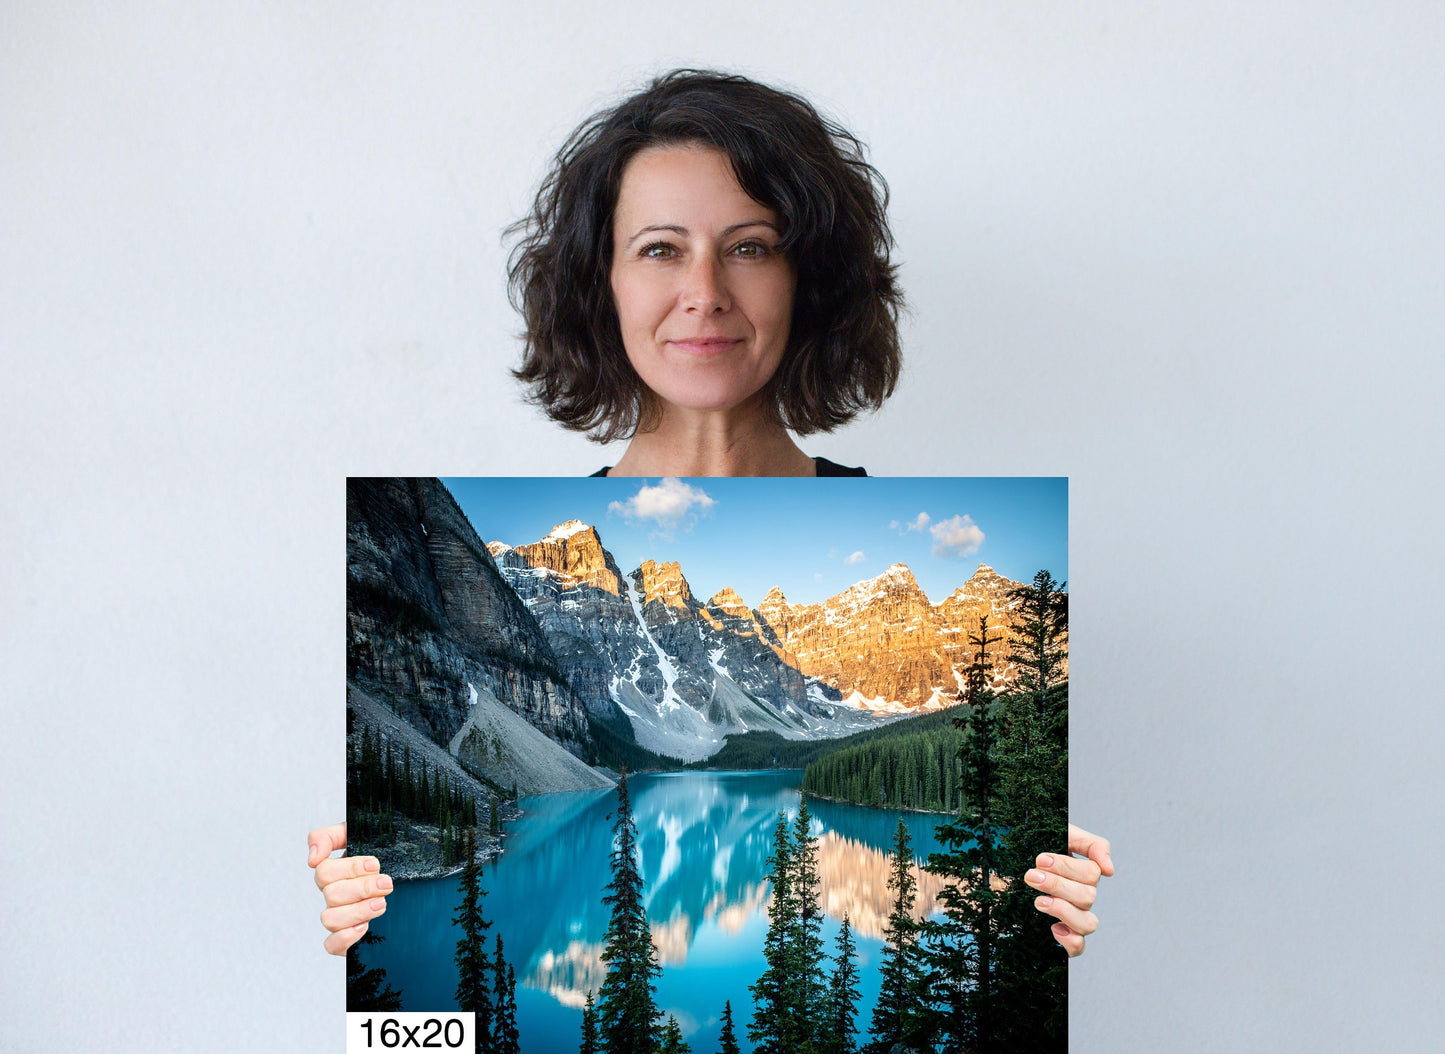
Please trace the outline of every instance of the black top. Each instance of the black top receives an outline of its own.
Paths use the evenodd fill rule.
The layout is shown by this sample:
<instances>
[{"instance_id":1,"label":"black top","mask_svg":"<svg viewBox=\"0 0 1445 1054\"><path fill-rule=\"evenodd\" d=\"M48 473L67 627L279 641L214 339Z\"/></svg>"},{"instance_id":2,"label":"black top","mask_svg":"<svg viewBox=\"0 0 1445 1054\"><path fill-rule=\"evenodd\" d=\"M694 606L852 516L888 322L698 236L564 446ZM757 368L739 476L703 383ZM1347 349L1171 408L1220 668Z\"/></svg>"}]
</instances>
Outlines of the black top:
<instances>
[{"instance_id":1,"label":"black top","mask_svg":"<svg viewBox=\"0 0 1445 1054\"><path fill-rule=\"evenodd\" d=\"M867 477L866 469L860 467L849 467L840 465L821 457L814 457L816 475L820 477ZM588 477L605 477L612 466L607 466Z\"/></svg>"}]
</instances>

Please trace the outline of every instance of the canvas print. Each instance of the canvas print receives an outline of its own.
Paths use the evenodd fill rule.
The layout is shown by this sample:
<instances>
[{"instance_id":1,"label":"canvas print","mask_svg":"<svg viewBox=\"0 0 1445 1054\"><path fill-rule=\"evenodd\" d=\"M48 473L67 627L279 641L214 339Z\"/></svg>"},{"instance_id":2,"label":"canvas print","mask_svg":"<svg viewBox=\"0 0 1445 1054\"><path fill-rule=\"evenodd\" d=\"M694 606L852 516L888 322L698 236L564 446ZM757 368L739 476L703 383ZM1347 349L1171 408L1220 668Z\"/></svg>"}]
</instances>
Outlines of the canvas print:
<instances>
[{"instance_id":1,"label":"canvas print","mask_svg":"<svg viewBox=\"0 0 1445 1054\"><path fill-rule=\"evenodd\" d=\"M349 1011L475 1011L478 1050L505 1052L1066 1050L1066 959L1021 877L1039 852L1062 852L1066 844L1068 671L1066 479L770 479L352 478L347 485L347 851L377 856L396 884L387 909L347 958Z\"/></svg>"}]
</instances>

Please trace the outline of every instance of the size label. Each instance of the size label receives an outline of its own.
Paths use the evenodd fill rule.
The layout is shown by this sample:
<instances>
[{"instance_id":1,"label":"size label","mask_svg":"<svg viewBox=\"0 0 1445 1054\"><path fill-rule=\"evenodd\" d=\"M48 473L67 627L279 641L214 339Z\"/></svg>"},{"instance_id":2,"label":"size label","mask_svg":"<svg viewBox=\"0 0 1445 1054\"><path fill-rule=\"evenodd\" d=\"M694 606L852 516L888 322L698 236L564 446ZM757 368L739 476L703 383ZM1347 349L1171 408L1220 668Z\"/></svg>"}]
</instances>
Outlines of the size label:
<instances>
[{"instance_id":1,"label":"size label","mask_svg":"<svg viewBox=\"0 0 1445 1054\"><path fill-rule=\"evenodd\" d=\"M346 1017L346 1054L359 1054L386 1051L416 1052L429 1051L472 1051L474 1047L475 1017L474 1012L389 1012L373 1013L347 1012Z\"/></svg>"}]
</instances>

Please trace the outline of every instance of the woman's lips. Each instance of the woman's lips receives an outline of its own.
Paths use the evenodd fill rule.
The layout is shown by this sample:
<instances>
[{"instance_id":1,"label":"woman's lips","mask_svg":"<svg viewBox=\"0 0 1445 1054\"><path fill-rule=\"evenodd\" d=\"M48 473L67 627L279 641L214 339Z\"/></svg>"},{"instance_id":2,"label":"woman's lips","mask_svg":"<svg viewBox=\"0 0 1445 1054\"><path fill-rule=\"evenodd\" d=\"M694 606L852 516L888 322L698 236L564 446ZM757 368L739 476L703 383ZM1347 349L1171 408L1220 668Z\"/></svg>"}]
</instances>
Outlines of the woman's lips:
<instances>
[{"instance_id":1,"label":"woman's lips","mask_svg":"<svg viewBox=\"0 0 1445 1054\"><path fill-rule=\"evenodd\" d=\"M718 354L743 343L741 338L705 337L670 340L666 343L688 354L703 356Z\"/></svg>"}]
</instances>

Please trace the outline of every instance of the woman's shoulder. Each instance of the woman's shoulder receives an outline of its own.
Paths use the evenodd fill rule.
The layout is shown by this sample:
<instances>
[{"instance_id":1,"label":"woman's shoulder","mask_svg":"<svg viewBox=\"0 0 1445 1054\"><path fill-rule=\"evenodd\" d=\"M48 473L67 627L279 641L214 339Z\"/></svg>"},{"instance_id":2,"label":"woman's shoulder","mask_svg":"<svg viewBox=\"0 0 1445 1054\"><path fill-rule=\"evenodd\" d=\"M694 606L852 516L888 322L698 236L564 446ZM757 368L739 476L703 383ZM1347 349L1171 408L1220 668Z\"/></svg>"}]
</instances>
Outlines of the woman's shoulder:
<instances>
[{"instance_id":1,"label":"woman's shoulder","mask_svg":"<svg viewBox=\"0 0 1445 1054\"><path fill-rule=\"evenodd\" d=\"M843 466L821 457L813 457L817 477L866 477L867 473L864 468ZM605 466L597 472L591 474L588 478L606 477L612 466Z\"/></svg>"}]
</instances>

